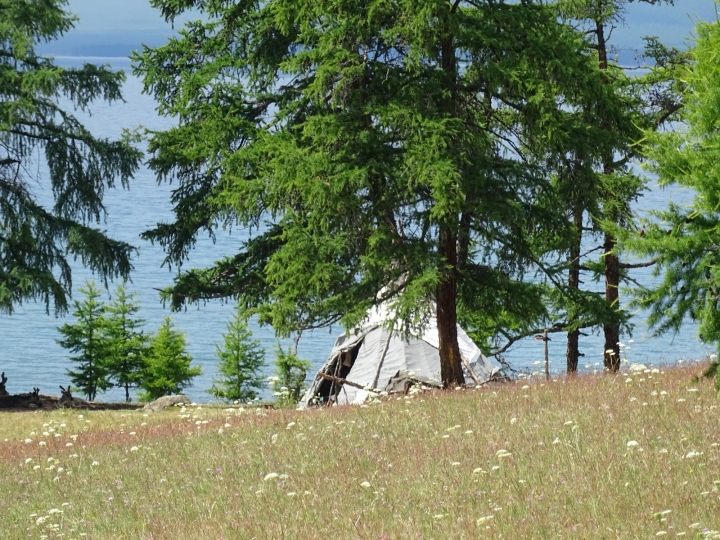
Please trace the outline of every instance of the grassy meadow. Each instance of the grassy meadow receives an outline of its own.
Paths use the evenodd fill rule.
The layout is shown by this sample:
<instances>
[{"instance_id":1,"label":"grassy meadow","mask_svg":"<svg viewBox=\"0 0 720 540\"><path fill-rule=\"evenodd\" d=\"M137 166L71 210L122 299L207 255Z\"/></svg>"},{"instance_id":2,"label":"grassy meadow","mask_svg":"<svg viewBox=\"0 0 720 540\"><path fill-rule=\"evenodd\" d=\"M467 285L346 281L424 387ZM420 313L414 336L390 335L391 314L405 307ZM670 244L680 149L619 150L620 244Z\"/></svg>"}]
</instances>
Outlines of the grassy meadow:
<instances>
[{"instance_id":1,"label":"grassy meadow","mask_svg":"<svg viewBox=\"0 0 720 540\"><path fill-rule=\"evenodd\" d=\"M309 411L252 409L199 406L177 407L161 412L62 410L0 413L0 513L4 538L125 539L301 539L316 538L367 539L470 538L649 538L653 537L720 538L720 402L710 381L690 382L705 366L699 363L650 370L626 371L616 376L590 375L567 379L522 381L495 388L420 393L370 404Z\"/></svg>"}]
</instances>

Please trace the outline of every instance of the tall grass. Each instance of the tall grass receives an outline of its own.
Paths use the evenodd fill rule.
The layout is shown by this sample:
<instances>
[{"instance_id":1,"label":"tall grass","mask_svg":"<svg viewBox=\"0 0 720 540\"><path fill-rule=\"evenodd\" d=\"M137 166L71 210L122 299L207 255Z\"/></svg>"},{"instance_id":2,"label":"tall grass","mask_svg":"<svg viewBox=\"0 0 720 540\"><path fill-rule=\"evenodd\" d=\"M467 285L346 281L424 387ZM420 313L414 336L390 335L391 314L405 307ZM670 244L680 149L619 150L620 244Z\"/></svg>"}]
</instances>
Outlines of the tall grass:
<instances>
[{"instance_id":1,"label":"tall grass","mask_svg":"<svg viewBox=\"0 0 720 540\"><path fill-rule=\"evenodd\" d=\"M720 458L720 423L717 396L710 382L691 384L691 377L704 368L701 364L610 376L587 376L551 381L531 381L494 388L418 394L370 405L309 411L189 407L148 414L141 411L83 412L64 410L1 414L4 442L0 442L0 507L5 538L130 539L343 538L648 538L653 537L720 538Z\"/></svg>"}]
</instances>

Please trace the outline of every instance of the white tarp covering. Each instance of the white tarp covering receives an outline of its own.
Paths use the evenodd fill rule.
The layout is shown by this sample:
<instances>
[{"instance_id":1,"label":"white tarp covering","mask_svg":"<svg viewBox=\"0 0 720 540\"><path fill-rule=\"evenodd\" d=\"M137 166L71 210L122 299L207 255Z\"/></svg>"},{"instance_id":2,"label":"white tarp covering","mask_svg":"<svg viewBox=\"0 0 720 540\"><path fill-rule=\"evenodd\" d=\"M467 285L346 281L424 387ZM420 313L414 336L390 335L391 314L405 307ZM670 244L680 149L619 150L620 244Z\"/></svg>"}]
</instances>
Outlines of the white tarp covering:
<instances>
[{"instance_id":1,"label":"white tarp covering","mask_svg":"<svg viewBox=\"0 0 720 540\"><path fill-rule=\"evenodd\" d=\"M416 376L440 383L440 360L438 348L438 334L435 316L431 317L422 336L405 339L397 332L389 330L382 326L389 316L385 307L381 306L369 314L368 320L362 327L342 335L338 338L326 363L319 372L337 377L343 360L351 355L355 358L351 368L345 361L346 371L349 366L349 372L342 374L342 378L366 388L382 390L399 371L407 371ZM462 329L458 326L458 344L462 355L478 379L482 381L489 379L500 368L494 367ZM368 391L344 384L337 395L337 404L361 404L368 398ZM310 404L316 396L331 384L318 374L299 404L302 409ZM467 384L474 384L467 370L463 365Z\"/></svg>"}]
</instances>

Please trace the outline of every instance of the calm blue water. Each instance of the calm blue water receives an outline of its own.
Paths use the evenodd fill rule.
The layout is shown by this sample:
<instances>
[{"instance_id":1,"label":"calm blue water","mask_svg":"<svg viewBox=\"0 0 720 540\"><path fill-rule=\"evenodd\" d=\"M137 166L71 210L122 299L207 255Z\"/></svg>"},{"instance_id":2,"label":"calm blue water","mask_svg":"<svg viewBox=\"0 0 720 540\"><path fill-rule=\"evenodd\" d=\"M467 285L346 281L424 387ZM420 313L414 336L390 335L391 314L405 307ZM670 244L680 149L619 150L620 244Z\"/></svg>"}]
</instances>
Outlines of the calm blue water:
<instances>
[{"instance_id":1,"label":"calm blue water","mask_svg":"<svg viewBox=\"0 0 720 540\"><path fill-rule=\"evenodd\" d=\"M177 329L185 332L190 353L203 372L185 392L195 401L204 403L212 398L207 392L215 375L215 344L220 343L234 306L214 302L173 315L158 302L157 290L171 284L175 269L161 268L163 250L137 238L140 232L172 217L169 196L171 187L166 184L158 186L154 177L145 167L138 172L130 191L110 191L106 200L109 216L104 227L116 237L140 247L130 290L137 292L141 305L140 315L148 321L147 330L155 330L164 315L171 315ZM3 352L0 358L0 371L7 373L9 392L25 391L40 386L41 392L59 394L58 385L70 384L66 372L71 366L68 353L55 342L60 336L56 328L73 317L58 318L45 314L44 305L30 303L19 307L12 316L0 315L0 346ZM79 115L95 135L117 138L122 129L141 125L153 129L165 129L173 123L156 115L153 99L141 94L141 81L129 75L123 94L127 102L107 106L101 103L93 107L91 116ZM673 362L681 358L699 358L712 351L697 340L695 327L689 324L678 336L646 339L642 315L635 318L637 328L625 353L630 361L653 364ZM187 267L203 267L236 250L245 237L242 231L234 230L232 235L218 234L216 244L204 237L199 240ZM298 352L318 367L324 362L341 328L335 328L303 335ZM504 357L515 369L535 371L544 356L543 344L531 338L515 345ZM602 363L603 336L590 336L581 340L581 349L586 355L580 369L592 370ZM565 368L565 340L558 334L550 343L551 367L559 371ZM272 363L276 340L271 328L260 328L256 325L251 328L266 350L268 364ZM100 63L110 62L129 73L129 61L125 59L101 59L57 58L59 65L77 65L85 61ZM645 207L664 208L670 195L668 191L654 190L642 201ZM77 289L90 275L79 267L74 274L75 297L80 298ZM49 201L50 193L43 192L43 167L39 164L40 180L36 188L39 199ZM103 401L122 400L124 394L115 389L99 396ZM643 269L633 274L640 282L649 283L651 270Z\"/></svg>"}]
</instances>

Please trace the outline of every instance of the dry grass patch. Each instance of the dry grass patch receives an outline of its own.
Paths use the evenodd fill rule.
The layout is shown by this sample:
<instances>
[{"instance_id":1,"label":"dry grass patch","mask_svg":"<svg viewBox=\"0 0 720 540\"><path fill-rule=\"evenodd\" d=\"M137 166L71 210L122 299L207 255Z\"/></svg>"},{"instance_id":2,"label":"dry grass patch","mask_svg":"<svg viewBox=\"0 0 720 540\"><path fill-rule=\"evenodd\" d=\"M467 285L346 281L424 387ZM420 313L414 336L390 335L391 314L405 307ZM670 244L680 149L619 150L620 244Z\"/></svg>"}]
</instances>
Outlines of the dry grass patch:
<instances>
[{"instance_id":1,"label":"dry grass patch","mask_svg":"<svg viewBox=\"0 0 720 540\"><path fill-rule=\"evenodd\" d=\"M8 440L0 445L0 481L6 488L0 498L9 538L200 538L481 538L647 538L657 536L712 537L720 527L720 430L718 399L710 383L690 384L691 376L703 368L698 365L614 376L593 376L515 384L500 388L419 395L373 405L303 412L186 407L160 413L51 411L0 416Z\"/></svg>"}]
</instances>

